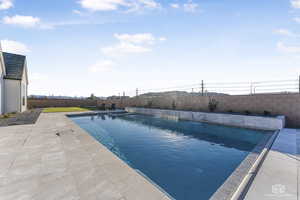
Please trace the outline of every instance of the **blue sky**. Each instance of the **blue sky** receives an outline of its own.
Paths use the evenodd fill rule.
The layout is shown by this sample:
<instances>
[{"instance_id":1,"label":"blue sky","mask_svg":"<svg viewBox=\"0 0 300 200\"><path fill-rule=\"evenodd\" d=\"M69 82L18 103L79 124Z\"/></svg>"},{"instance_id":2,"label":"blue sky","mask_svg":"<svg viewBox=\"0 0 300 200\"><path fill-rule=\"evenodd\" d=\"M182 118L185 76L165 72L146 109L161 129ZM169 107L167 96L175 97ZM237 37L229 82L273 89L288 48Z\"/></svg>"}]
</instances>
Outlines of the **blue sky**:
<instances>
[{"instance_id":1,"label":"blue sky","mask_svg":"<svg viewBox=\"0 0 300 200\"><path fill-rule=\"evenodd\" d=\"M93 93L99 96L113 95L123 91L133 91L137 88L156 88L199 83L203 79L209 82L221 81L223 82L273 80L280 79L296 79L300 72L300 0L253 0L249 1L235 0L170 0L50 0L0 0L0 38L3 50L27 55L30 83L29 94L47 94L78 96L87 96Z\"/></svg>"}]
</instances>

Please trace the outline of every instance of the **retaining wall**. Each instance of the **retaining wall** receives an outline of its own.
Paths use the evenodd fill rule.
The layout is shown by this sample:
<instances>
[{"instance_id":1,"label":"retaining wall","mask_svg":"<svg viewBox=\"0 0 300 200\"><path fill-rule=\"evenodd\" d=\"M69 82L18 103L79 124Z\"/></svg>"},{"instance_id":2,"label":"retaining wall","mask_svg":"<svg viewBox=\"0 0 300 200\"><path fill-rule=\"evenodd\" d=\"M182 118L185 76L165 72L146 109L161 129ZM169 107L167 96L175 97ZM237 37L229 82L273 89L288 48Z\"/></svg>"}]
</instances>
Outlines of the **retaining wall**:
<instances>
[{"instance_id":1,"label":"retaining wall","mask_svg":"<svg viewBox=\"0 0 300 200\"><path fill-rule=\"evenodd\" d=\"M288 127L300 127L300 94L256 94L254 95L236 95L232 96L228 95L220 96L214 96L210 97L206 96L181 96L159 97L148 98L138 97L128 99L120 100L109 101L103 102L107 104L115 103L119 108L130 107L140 107L151 108L168 109L181 110L198 111L207 112L210 110L208 108L209 98L215 99L218 103L217 110L216 108L215 112L220 113L231 113L229 112L245 114L247 110L252 114L260 115L264 115L264 111L270 112L272 116L284 115L286 118L286 122Z\"/></svg>"},{"instance_id":2,"label":"retaining wall","mask_svg":"<svg viewBox=\"0 0 300 200\"><path fill-rule=\"evenodd\" d=\"M158 109L151 109L143 108L129 107L125 107L126 111L136 113L151 115L171 119L179 119L195 121L212 123L217 124L226 125L244 128L249 128L261 130L279 130L285 127L285 120L283 116L275 117L265 117L257 116L237 115L230 114L212 113L198 112L186 111L166 110Z\"/></svg>"},{"instance_id":3,"label":"retaining wall","mask_svg":"<svg viewBox=\"0 0 300 200\"><path fill-rule=\"evenodd\" d=\"M28 99L28 108L37 108L56 107L84 107L93 106L93 107L98 105L97 102L97 100L79 99Z\"/></svg>"}]
</instances>

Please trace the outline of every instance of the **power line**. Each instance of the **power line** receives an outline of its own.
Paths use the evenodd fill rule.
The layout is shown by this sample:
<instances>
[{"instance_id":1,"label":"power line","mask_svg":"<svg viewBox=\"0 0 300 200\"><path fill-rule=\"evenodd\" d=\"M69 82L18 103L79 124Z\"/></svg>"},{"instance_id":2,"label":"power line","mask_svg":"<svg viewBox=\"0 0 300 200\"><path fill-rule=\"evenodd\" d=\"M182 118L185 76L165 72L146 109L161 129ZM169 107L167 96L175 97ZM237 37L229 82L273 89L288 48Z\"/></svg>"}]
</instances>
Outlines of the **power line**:
<instances>
[{"instance_id":1,"label":"power line","mask_svg":"<svg viewBox=\"0 0 300 200\"><path fill-rule=\"evenodd\" d=\"M136 97L137 96L150 93L158 93L159 94L151 94L158 97L160 93L165 92L185 92L187 95L194 94L199 94L203 95L209 93L216 93L233 95L240 94L254 94L258 91L263 91L267 93L272 93L277 92L275 93L285 92L289 89L289 92L300 92L300 75L298 80L294 79L286 80L270 80L266 81L246 82L209 82L207 83L202 80L199 84L193 84L177 86L169 87L158 88L146 89L136 89L135 92L133 91L126 92L127 95L132 96L134 92ZM179 94L182 95L186 95L183 93Z\"/></svg>"}]
</instances>

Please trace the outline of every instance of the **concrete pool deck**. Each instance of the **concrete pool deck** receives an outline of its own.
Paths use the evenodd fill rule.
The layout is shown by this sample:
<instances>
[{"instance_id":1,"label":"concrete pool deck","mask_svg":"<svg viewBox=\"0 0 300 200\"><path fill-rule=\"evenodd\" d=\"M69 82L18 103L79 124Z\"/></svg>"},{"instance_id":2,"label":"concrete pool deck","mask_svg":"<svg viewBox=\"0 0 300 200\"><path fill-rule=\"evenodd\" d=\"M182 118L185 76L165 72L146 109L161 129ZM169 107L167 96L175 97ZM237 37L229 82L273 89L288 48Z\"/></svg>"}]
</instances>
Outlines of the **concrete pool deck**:
<instances>
[{"instance_id":1,"label":"concrete pool deck","mask_svg":"<svg viewBox=\"0 0 300 200\"><path fill-rule=\"evenodd\" d=\"M0 127L0 199L3 200L33 199L38 200L60 200L64 199L103 200L164 200L171 199L137 172L131 168L75 124L70 119L65 116L66 113L54 113L48 114L42 113L35 125L25 125L5 127Z\"/></svg>"},{"instance_id":2,"label":"concrete pool deck","mask_svg":"<svg viewBox=\"0 0 300 200\"><path fill-rule=\"evenodd\" d=\"M279 133L270 150L267 155L244 198L244 199L249 200L271 200L275 199L294 200L300 199L299 193L300 169L299 153L300 147L300 130L290 129L282 129Z\"/></svg>"},{"instance_id":3,"label":"concrete pool deck","mask_svg":"<svg viewBox=\"0 0 300 200\"><path fill-rule=\"evenodd\" d=\"M0 127L0 200L32 199L43 200L52 199L117 200L163 200L171 199L145 178L121 160L69 119L65 113L42 113L36 124L5 127ZM298 185L299 161L297 155L299 151L300 133L293 129L283 129L279 134L244 198L249 200L290 199L298 199Z\"/></svg>"}]
</instances>

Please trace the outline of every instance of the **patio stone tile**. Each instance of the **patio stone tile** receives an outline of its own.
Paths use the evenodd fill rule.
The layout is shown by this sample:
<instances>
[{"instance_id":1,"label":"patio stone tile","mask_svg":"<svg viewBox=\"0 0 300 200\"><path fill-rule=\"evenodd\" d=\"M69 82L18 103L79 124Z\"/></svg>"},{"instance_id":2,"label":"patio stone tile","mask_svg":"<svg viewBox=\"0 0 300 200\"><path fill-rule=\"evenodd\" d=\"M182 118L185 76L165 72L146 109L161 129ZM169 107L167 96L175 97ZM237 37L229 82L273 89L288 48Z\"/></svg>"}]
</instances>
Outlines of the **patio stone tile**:
<instances>
[{"instance_id":1,"label":"patio stone tile","mask_svg":"<svg viewBox=\"0 0 300 200\"><path fill-rule=\"evenodd\" d=\"M163 198L163 193L154 186L98 142L91 136L75 124L62 113L53 113L49 114L41 114L35 125L25 125L6 127L0 127L0 200L24 200L28 199L33 200L54 200L70 199L74 200L78 199L87 200L112 200L151 199L142 194L151 195L153 200Z\"/></svg>"},{"instance_id":2,"label":"patio stone tile","mask_svg":"<svg viewBox=\"0 0 300 200\"><path fill-rule=\"evenodd\" d=\"M39 185L36 191L35 192L34 199L48 200L65 199L71 198L72 199L79 199L79 196L77 192L77 189L74 183L74 179L71 175L66 175L59 178L48 181L40 181Z\"/></svg>"},{"instance_id":3,"label":"patio stone tile","mask_svg":"<svg viewBox=\"0 0 300 200\"><path fill-rule=\"evenodd\" d=\"M1 186L0 189L0 199L3 200L19 200L28 199L32 200L33 198L34 191L38 188L39 182L37 178L27 178L29 179L20 180L10 183L6 184L5 186Z\"/></svg>"},{"instance_id":4,"label":"patio stone tile","mask_svg":"<svg viewBox=\"0 0 300 200\"><path fill-rule=\"evenodd\" d=\"M112 183L108 181L103 179L103 180L98 181L96 187L96 195L97 199L102 200L118 200L122 198L123 197L119 191L117 189Z\"/></svg>"}]
</instances>

